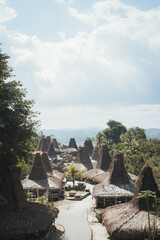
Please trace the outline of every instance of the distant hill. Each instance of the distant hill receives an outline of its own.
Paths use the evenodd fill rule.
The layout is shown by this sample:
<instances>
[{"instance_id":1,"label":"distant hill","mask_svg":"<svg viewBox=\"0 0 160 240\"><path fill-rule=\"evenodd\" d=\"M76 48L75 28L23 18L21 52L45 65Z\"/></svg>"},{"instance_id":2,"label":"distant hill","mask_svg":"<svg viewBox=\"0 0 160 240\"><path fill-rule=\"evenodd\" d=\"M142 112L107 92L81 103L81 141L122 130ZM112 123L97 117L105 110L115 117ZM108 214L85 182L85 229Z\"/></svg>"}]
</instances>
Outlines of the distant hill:
<instances>
[{"instance_id":1,"label":"distant hill","mask_svg":"<svg viewBox=\"0 0 160 240\"><path fill-rule=\"evenodd\" d=\"M70 138L75 138L76 142L78 145L82 145L86 139L87 137L91 138L95 137L97 133L103 130L103 128L95 127L90 127L92 128L87 128L69 129L53 129L45 130L47 129L42 129L42 131L46 136L51 135L53 134L57 141L63 144L64 144L68 145L69 143Z\"/></svg>"},{"instance_id":2,"label":"distant hill","mask_svg":"<svg viewBox=\"0 0 160 240\"><path fill-rule=\"evenodd\" d=\"M58 142L68 145L69 143L70 138L75 138L76 141L78 145L82 145L86 139L87 137L92 138L96 136L98 132L100 132L105 129L104 128L96 127L91 127L89 128L68 129L53 129L45 130L47 129L42 129L42 132L47 136L52 135L56 138ZM151 138L155 138L160 140L160 129L152 128L148 128L150 129L145 129L145 132L148 139Z\"/></svg>"},{"instance_id":3,"label":"distant hill","mask_svg":"<svg viewBox=\"0 0 160 240\"><path fill-rule=\"evenodd\" d=\"M148 128L150 129L146 129L145 132L148 139L152 138L153 139L159 139L160 141L160 129L152 128Z\"/></svg>"}]
</instances>

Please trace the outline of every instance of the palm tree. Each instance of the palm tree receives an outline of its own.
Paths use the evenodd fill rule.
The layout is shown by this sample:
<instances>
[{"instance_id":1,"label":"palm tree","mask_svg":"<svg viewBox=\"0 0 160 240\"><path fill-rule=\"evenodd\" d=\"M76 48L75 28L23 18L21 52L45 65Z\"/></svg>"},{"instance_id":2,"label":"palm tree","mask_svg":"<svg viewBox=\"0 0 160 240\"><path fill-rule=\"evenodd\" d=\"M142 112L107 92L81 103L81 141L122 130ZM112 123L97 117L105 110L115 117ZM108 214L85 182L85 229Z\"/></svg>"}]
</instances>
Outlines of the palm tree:
<instances>
[{"instance_id":1,"label":"palm tree","mask_svg":"<svg viewBox=\"0 0 160 240\"><path fill-rule=\"evenodd\" d=\"M77 177L79 172L78 171L74 165L72 164L71 164L67 174L71 179L73 181L73 185L74 187L76 177Z\"/></svg>"}]
</instances>

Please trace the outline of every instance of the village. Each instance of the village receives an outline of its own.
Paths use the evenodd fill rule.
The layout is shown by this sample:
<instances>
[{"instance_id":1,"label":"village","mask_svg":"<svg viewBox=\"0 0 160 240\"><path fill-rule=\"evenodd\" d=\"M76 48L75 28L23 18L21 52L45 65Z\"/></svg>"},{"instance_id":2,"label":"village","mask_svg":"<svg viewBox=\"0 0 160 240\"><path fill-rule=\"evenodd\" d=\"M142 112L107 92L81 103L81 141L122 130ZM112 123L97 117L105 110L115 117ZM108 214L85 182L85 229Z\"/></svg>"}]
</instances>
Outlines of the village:
<instances>
[{"instance_id":1,"label":"village","mask_svg":"<svg viewBox=\"0 0 160 240\"><path fill-rule=\"evenodd\" d=\"M15 166L9 166L4 180L1 189L6 202L1 208L1 212L0 239L19 239L58 240L62 239L67 240L101 240L110 239L114 240L131 239L137 240L144 239L160 239L160 219L154 214L155 210L153 206L154 202L154 194L160 198L160 193L153 176L151 167L147 165L143 166L138 176L130 173L126 170L123 159L123 154L116 151L110 156L107 144L102 144L99 148L93 145L91 140L86 140L83 146L78 147L74 138L71 138L67 148L63 149L60 148L56 139L49 137L40 137L36 150L33 154L34 162L30 174L20 182L17 170ZM149 194L147 200L139 195L144 192Z\"/></svg>"}]
</instances>

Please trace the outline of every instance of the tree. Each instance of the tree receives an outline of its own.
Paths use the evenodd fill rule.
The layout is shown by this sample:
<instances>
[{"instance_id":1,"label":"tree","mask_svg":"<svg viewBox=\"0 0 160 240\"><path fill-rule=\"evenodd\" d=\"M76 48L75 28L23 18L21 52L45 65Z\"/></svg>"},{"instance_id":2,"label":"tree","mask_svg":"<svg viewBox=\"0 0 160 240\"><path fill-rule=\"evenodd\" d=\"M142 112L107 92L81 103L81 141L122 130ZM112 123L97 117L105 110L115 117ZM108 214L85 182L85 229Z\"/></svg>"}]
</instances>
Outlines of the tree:
<instances>
[{"instance_id":1,"label":"tree","mask_svg":"<svg viewBox=\"0 0 160 240\"><path fill-rule=\"evenodd\" d=\"M67 174L71 179L73 183L73 187L74 186L76 177L79 175L78 172L78 171L74 165L72 164L71 164Z\"/></svg>"},{"instance_id":2,"label":"tree","mask_svg":"<svg viewBox=\"0 0 160 240\"><path fill-rule=\"evenodd\" d=\"M34 103L33 99L32 101L26 100L26 90L22 88L22 84L19 81L11 80L15 76L12 74L13 70L9 67L8 63L9 55L2 53L2 50L0 48L0 181L2 178L3 174L5 174L5 169L10 165L16 164L23 159L25 162L30 161L28 157L30 153L33 148L33 143L35 139L36 135L36 128L38 125L38 121L35 120L35 117L37 117L37 113L32 111L32 108Z\"/></svg>"},{"instance_id":3,"label":"tree","mask_svg":"<svg viewBox=\"0 0 160 240\"><path fill-rule=\"evenodd\" d=\"M121 123L114 120L109 120L109 122L107 122L107 124L109 127L110 128L106 128L103 132L104 135L108 143L113 144L113 143L118 144L120 142L120 138L122 134L123 134L127 131L125 126Z\"/></svg>"}]
</instances>

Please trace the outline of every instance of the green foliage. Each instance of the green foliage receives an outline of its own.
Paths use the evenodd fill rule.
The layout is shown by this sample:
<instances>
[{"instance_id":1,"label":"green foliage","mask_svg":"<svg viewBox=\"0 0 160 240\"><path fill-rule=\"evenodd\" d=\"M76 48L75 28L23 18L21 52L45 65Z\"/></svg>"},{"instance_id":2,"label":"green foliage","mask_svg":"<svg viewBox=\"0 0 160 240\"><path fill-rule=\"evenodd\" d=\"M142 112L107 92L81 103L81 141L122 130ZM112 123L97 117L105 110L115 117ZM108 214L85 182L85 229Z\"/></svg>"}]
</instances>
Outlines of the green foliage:
<instances>
[{"instance_id":1,"label":"green foliage","mask_svg":"<svg viewBox=\"0 0 160 240\"><path fill-rule=\"evenodd\" d=\"M117 144L121 141L120 140L121 135L125 133L126 131L126 127L122 125L122 123L112 120L109 120L109 122L107 122L107 124L109 127L110 128L106 128L103 132L104 135L107 143L112 144L114 143Z\"/></svg>"},{"instance_id":2,"label":"green foliage","mask_svg":"<svg viewBox=\"0 0 160 240\"><path fill-rule=\"evenodd\" d=\"M75 166L72 164L71 164L67 174L72 181L73 181L73 187L75 183L75 179L78 177L79 173Z\"/></svg>"},{"instance_id":3,"label":"green foliage","mask_svg":"<svg viewBox=\"0 0 160 240\"><path fill-rule=\"evenodd\" d=\"M37 203L45 204L46 202L46 197L44 196L40 196L42 197L38 197L36 200Z\"/></svg>"},{"instance_id":4,"label":"green foliage","mask_svg":"<svg viewBox=\"0 0 160 240\"><path fill-rule=\"evenodd\" d=\"M5 174L5 170L7 166L15 164L23 160L27 163L29 158L31 157L30 152L34 149L36 136L36 128L38 125L38 121L35 120L37 113L33 112L32 109L34 101L26 100L26 90L22 88L22 84L18 81L13 80L9 80L9 78L13 77L12 73L12 69L8 66L8 62L9 56L2 53L0 48L0 180L2 177L2 173Z\"/></svg>"}]
</instances>

